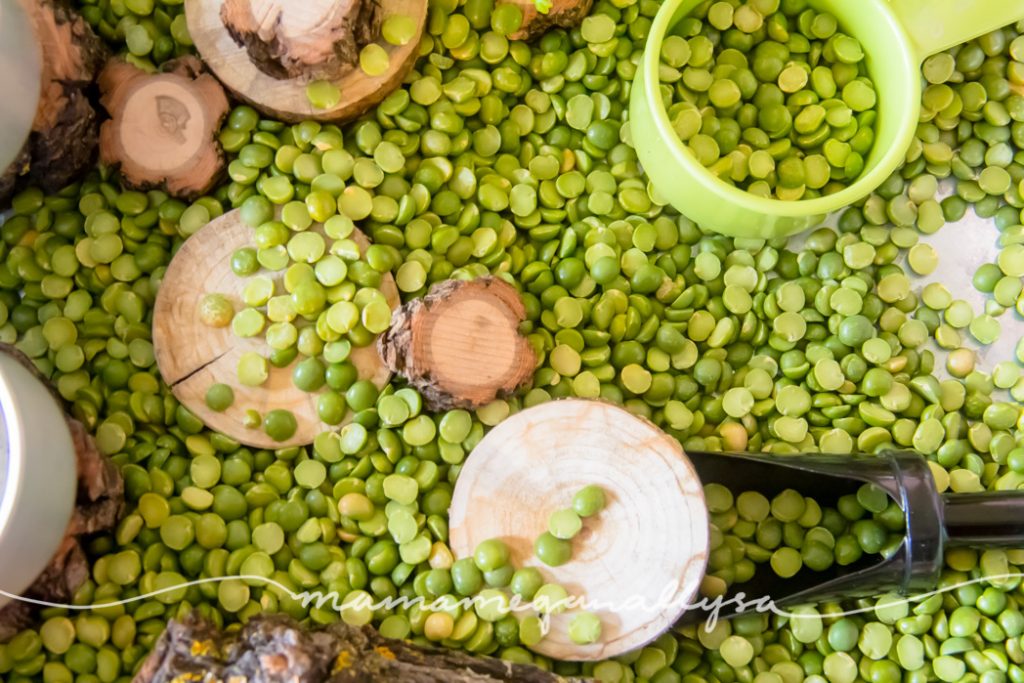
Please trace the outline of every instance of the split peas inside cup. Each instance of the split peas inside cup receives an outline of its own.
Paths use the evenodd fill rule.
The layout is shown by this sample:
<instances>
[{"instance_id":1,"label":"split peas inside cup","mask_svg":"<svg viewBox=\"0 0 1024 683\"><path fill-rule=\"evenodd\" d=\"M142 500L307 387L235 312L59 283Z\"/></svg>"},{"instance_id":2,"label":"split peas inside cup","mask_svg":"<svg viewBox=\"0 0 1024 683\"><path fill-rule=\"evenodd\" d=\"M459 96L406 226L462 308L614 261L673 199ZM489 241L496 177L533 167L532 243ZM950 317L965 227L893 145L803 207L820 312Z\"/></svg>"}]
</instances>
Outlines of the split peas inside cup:
<instances>
[{"instance_id":1,"label":"split peas inside cup","mask_svg":"<svg viewBox=\"0 0 1024 683\"><path fill-rule=\"evenodd\" d=\"M771 239L795 234L820 223L825 215L850 205L868 195L896 170L905 157L919 121L921 93L920 64L929 56L1024 18L1024 3L1017 0L811 0L813 10L833 13L844 31L862 42L868 70L878 93L878 113L873 144L858 178L839 192L811 199L788 201L760 197L728 184L707 170L676 135L659 91L659 71L663 41L670 30L696 7L701 0L665 0L653 21L642 60L634 80L630 98L630 131L639 161L661 197L700 226L734 237Z\"/></svg>"}]
</instances>

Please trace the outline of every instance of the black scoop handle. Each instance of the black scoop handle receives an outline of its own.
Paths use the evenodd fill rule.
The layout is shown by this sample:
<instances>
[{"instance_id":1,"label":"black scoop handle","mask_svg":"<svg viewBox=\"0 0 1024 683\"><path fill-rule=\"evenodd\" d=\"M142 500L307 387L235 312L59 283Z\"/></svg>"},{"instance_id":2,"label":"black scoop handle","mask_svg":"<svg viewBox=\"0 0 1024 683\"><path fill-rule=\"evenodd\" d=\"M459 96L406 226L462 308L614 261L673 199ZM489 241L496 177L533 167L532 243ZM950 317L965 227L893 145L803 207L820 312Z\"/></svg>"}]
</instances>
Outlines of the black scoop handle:
<instances>
[{"instance_id":1,"label":"black scoop handle","mask_svg":"<svg viewBox=\"0 0 1024 683\"><path fill-rule=\"evenodd\" d=\"M1024 491L1003 491L996 492L957 494L953 493L942 495L942 517L945 529L946 542L947 546L1008 547L1024 547Z\"/></svg>"},{"instance_id":2,"label":"black scoop handle","mask_svg":"<svg viewBox=\"0 0 1024 683\"><path fill-rule=\"evenodd\" d=\"M960 546L989 547L1024 547L1024 491L939 494L927 460L917 452L892 450L872 455L829 455L817 454L786 456L687 452L703 483L721 483L735 490L757 490L770 497L789 487L833 505L837 497L851 493L866 481L880 487L905 510L905 541L894 555L887 558L867 557L848 567L835 566L824 572L802 572L785 582L759 570L751 581L732 588L750 595L769 595L779 605L812 603L822 600L878 594L892 589L906 595L929 590L936 586L943 566L944 548ZM698 620L700 615L687 612L686 621Z\"/></svg>"}]
</instances>

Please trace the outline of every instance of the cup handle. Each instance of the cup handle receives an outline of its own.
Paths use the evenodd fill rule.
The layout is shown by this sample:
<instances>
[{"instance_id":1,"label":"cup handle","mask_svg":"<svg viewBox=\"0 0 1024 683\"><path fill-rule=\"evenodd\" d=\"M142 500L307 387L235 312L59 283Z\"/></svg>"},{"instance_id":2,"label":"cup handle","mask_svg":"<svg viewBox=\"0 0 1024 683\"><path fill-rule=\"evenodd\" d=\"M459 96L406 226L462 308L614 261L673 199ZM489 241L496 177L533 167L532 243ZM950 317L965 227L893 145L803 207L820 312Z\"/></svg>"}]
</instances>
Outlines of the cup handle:
<instances>
[{"instance_id":1,"label":"cup handle","mask_svg":"<svg viewBox=\"0 0 1024 683\"><path fill-rule=\"evenodd\" d=\"M899 0L890 0L891 7L909 36L920 62L929 56L1017 21L1024 18L1024 3L1013 0Z\"/></svg>"}]
</instances>

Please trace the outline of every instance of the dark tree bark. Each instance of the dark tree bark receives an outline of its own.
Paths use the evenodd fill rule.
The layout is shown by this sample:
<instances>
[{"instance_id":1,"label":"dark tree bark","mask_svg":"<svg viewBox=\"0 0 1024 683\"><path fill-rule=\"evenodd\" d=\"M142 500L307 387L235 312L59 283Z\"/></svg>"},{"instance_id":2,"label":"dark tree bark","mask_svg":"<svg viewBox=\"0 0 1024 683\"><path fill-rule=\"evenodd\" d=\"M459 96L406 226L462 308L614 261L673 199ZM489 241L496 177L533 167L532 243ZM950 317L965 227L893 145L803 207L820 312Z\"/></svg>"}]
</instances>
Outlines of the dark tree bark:
<instances>
[{"instance_id":1,"label":"dark tree bark","mask_svg":"<svg viewBox=\"0 0 1024 683\"><path fill-rule=\"evenodd\" d=\"M255 617L237 631L226 633L196 616L170 623L136 677L134 683L170 683L183 680L234 680L243 680L249 683L485 683L493 682L544 683L566 683L583 679L567 679L535 667L453 651L422 648L408 642L384 638L370 627L358 628L339 623L315 630L306 630L291 618L281 615Z\"/></svg>"}]
</instances>

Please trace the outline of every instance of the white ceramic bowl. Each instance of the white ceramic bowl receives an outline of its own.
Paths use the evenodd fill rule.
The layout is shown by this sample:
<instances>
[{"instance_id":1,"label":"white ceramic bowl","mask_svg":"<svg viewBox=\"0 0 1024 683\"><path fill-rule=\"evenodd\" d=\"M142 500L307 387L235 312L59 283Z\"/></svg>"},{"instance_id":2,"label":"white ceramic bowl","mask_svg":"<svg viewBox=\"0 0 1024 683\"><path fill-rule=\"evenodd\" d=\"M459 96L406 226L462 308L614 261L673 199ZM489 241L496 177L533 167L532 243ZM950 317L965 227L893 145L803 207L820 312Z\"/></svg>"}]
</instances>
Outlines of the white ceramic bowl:
<instances>
[{"instance_id":1,"label":"white ceramic bowl","mask_svg":"<svg viewBox=\"0 0 1024 683\"><path fill-rule=\"evenodd\" d=\"M76 461L73 443L62 407L42 382L14 358L0 353L0 590L11 595L21 595L47 565L62 541L74 508L77 485ZM10 600L0 594L0 607Z\"/></svg>"},{"instance_id":2,"label":"white ceramic bowl","mask_svg":"<svg viewBox=\"0 0 1024 683\"><path fill-rule=\"evenodd\" d=\"M31 23L21 4L25 0L0 0L0 93L5 94L0 103L0 168L6 168L20 150L30 132L35 115L41 87L41 67L40 52Z\"/></svg>"}]
</instances>

